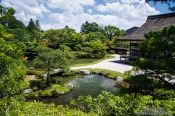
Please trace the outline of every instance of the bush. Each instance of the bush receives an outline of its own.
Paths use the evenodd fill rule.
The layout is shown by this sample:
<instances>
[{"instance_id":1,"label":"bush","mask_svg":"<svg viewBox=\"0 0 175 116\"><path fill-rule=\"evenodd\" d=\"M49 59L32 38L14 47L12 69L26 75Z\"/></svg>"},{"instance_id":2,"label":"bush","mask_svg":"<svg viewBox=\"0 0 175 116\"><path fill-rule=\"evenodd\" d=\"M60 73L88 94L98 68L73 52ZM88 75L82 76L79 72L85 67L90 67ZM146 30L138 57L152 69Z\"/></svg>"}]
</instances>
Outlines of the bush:
<instances>
[{"instance_id":1,"label":"bush","mask_svg":"<svg viewBox=\"0 0 175 116\"><path fill-rule=\"evenodd\" d=\"M72 70L69 69L71 68L66 68L62 71L64 72L63 75L64 76L72 76L76 73Z\"/></svg>"},{"instance_id":2,"label":"bush","mask_svg":"<svg viewBox=\"0 0 175 116\"><path fill-rule=\"evenodd\" d=\"M27 70L27 75L36 75L38 77L42 77L42 76L44 72L43 71L31 70Z\"/></svg>"},{"instance_id":3,"label":"bush","mask_svg":"<svg viewBox=\"0 0 175 116\"><path fill-rule=\"evenodd\" d=\"M175 99L173 98L166 100L153 99L153 97L148 95L146 96L141 95L127 94L119 96L116 96L110 93L106 92L102 92L102 94L101 94L95 98L93 98L90 96L80 96L77 100L73 100L70 105L74 108L78 108L82 111L87 112L93 112L99 115L100 116L132 116L144 114L146 115L146 113L149 115L175 115Z\"/></svg>"},{"instance_id":4,"label":"bush","mask_svg":"<svg viewBox=\"0 0 175 116\"><path fill-rule=\"evenodd\" d=\"M92 113L85 113L79 110L71 109L69 107L65 107L60 105L56 106L53 104L46 104L39 102L33 101L35 102L26 102L14 100L11 100L10 104L8 105L11 107L6 107L8 106L7 102L3 101L0 101L0 115L3 116L7 115L12 116L76 116L74 115L81 116L97 116L96 114Z\"/></svg>"},{"instance_id":5,"label":"bush","mask_svg":"<svg viewBox=\"0 0 175 116\"><path fill-rule=\"evenodd\" d=\"M110 54L115 54L115 51L114 50L110 50L109 53Z\"/></svg>"},{"instance_id":6,"label":"bush","mask_svg":"<svg viewBox=\"0 0 175 116\"><path fill-rule=\"evenodd\" d=\"M41 90L37 93L39 93L39 97L52 97L52 93L51 89L44 89L46 90Z\"/></svg>"},{"instance_id":7,"label":"bush","mask_svg":"<svg viewBox=\"0 0 175 116\"><path fill-rule=\"evenodd\" d=\"M53 84L51 87L44 90L40 90L39 92L39 96L42 97L56 97L62 94L64 94L70 91L67 86L62 86L57 84Z\"/></svg>"},{"instance_id":8,"label":"bush","mask_svg":"<svg viewBox=\"0 0 175 116\"><path fill-rule=\"evenodd\" d=\"M44 89L46 86L45 81L40 79L36 80L32 80L30 83L30 89L31 87L34 91L36 89L34 88L40 89Z\"/></svg>"}]
</instances>

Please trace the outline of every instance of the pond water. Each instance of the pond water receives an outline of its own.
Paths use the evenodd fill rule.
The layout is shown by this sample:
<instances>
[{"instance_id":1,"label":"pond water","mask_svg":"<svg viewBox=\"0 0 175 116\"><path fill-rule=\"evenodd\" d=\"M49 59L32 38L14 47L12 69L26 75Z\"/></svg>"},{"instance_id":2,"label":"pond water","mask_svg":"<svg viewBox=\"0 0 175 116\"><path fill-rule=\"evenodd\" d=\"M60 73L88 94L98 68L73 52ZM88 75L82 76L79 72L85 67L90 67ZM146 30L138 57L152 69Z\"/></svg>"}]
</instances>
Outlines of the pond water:
<instances>
[{"instance_id":1,"label":"pond water","mask_svg":"<svg viewBox=\"0 0 175 116\"><path fill-rule=\"evenodd\" d=\"M38 100L41 101L45 103L49 103L62 104L66 104L72 100L73 99L78 97L79 96L85 96L90 95L94 97L95 97L101 93L103 91L107 91L115 94L119 92L119 89L115 87L115 81L111 79L105 78L104 76L100 75L86 75L88 76L83 76L83 78L75 78L67 83L72 83L74 85L74 89L70 92L68 94L62 95L56 98L43 98Z\"/></svg>"}]
</instances>

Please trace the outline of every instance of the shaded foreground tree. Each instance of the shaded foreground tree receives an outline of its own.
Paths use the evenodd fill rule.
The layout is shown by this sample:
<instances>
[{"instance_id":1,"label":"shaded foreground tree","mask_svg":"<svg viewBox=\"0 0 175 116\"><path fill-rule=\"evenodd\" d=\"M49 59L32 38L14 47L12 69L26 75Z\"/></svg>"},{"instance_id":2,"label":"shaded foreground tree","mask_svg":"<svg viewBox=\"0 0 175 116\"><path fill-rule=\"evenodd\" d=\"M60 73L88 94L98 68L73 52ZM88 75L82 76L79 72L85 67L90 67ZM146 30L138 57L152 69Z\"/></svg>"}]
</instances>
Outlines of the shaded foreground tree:
<instances>
[{"instance_id":1,"label":"shaded foreground tree","mask_svg":"<svg viewBox=\"0 0 175 116\"><path fill-rule=\"evenodd\" d=\"M143 57L144 58L140 58L135 64L137 66L143 71L144 71L146 77L149 78L153 78L160 81L169 86L175 89L175 85L171 83L171 81L175 76L175 28L173 25L172 27L166 28L165 28L162 30L155 32L150 32L147 34L145 36L146 39L141 43L140 51Z\"/></svg>"},{"instance_id":2,"label":"shaded foreground tree","mask_svg":"<svg viewBox=\"0 0 175 116\"><path fill-rule=\"evenodd\" d=\"M5 55L6 54L0 53L0 98L7 97L11 97L19 95L23 92L23 90L26 86L25 82L24 81L25 73L25 69L22 63L21 62L10 57Z\"/></svg>"},{"instance_id":3,"label":"shaded foreground tree","mask_svg":"<svg viewBox=\"0 0 175 116\"><path fill-rule=\"evenodd\" d=\"M35 66L41 68L46 68L47 80L46 78L46 83L49 87L51 84L50 71L54 68L65 68L67 63L67 60L63 51L59 50L60 49L54 50L50 48L44 47L40 48L39 51L40 51L38 55L34 60Z\"/></svg>"},{"instance_id":4,"label":"shaded foreground tree","mask_svg":"<svg viewBox=\"0 0 175 116\"><path fill-rule=\"evenodd\" d=\"M146 115L154 115L158 116L163 115L173 115L175 114L174 110L175 106L175 99L163 100L154 99L152 96L148 95L147 96L130 94L120 95L122 96L118 95L117 96L107 92L101 92L103 93L99 95L95 98L94 98L90 96L81 96L77 99L72 101L71 103L71 107L80 109L81 111L88 112L93 112L101 116L127 116Z\"/></svg>"}]
</instances>

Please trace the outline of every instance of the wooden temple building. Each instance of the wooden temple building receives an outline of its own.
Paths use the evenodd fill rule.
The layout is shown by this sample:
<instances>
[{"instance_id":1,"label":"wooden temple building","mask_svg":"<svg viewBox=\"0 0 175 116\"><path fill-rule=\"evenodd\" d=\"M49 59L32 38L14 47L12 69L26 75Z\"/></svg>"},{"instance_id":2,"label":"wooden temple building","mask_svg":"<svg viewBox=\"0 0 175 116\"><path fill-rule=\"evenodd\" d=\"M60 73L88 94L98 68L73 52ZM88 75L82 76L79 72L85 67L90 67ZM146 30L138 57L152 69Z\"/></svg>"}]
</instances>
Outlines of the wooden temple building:
<instances>
[{"instance_id":1,"label":"wooden temple building","mask_svg":"<svg viewBox=\"0 0 175 116\"><path fill-rule=\"evenodd\" d=\"M165 14L149 16L147 19L147 20L140 28L133 30L133 32L126 35L122 38L117 39L118 44L120 44L120 42L124 42L128 43L128 47L123 47L117 46L117 48L115 48L119 51L123 51L121 52L121 58L123 58L127 59L132 60L136 59L140 57L140 55L138 51L138 44L139 42L145 40L144 35L150 31L155 31L163 29L165 27L175 26L175 13L168 13L170 14Z\"/></svg>"}]
</instances>

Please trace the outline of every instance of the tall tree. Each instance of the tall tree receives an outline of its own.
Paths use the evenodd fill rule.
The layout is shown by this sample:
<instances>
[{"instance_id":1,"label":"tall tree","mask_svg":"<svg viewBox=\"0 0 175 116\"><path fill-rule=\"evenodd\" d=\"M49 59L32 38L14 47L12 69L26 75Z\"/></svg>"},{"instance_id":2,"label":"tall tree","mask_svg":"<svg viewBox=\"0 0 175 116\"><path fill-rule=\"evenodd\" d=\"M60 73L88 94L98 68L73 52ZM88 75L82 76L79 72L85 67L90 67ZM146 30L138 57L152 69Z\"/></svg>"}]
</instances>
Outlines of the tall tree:
<instances>
[{"instance_id":1,"label":"tall tree","mask_svg":"<svg viewBox=\"0 0 175 116\"><path fill-rule=\"evenodd\" d=\"M34 19L30 19L28 26L27 24L27 29L29 32L33 32L33 31L37 30L37 28L33 20Z\"/></svg>"},{"instance_id":2,"label":"tall tree","mask_svg":"<svg viewBox=\"0 0 175 116\"><path fill-rule=\"evenodd\" d=\"M25 25L20 21L15 18L14 13L15 15L15 10L14 9L10 7L11 8L5 8L2 6L0 6L0 25L1 23L4 27L12 29L21 28L25 29Z\"/></svg>"},{"instance_id":3,"label":"tall tree","mask_svg":"<svg viewBox=\"0 0 175 116\"><path fill-rule=\"evenodd\" d=\"M175 77L175 27L171 26L173 27L165 28L162 30L155 32L150 32L145 36L146 40L143 41L140 48L140 51L143 57L144 58L140 58L136 63L136 67L137 65L145 74L147 78L152 78L160 80L160 82L162 82L174 88L175 90L175 85L170 82L173 78L174 75Z\"/></svg>"},{"instance_id":4,"label":"tall tree","mask_svg":"<svg viewBox=\"0 0 175 116\"><path fill-rule=\"evenodd\" d=\"M98 24L94 22L90 23L87 21L83 24L82 23L81 30L82 33L86 33L95 32L102 31L102 29Z\"/></svg>"},{"instance_id":5,"label":"tall tree","mask_svg":"<svg viewBox=\"0 0 175 116\"><path fill-rule=\"evenodd\" d=\"M119 29L120 28L118 28L114 26L108 25L109 26L105 26L104 31L104 33L108 39L112 39L112 37L117 36L123 36L124 35L124 31Z\"/></svg>"},{"instance_id":6,"label":"tall tree","mask_svg":"<svg viewBox=\"0 0 175 116\"><path fill-rule=\"evenodd\" d=\"M51 84L50 71L54 68L65 68L67 63L67 60L63 51L59 50L60 49L54 50L50 48L44 47L43 47L39 49L40 52L36 58L35 60L34 58L34 62L36 66L36 67L40 67L39 66L43 68L46 68L47 80L46 78L46 83L49 87Z\"/></svg>"},{"instance_id":7,"label":"tall tree","mask_svg":"<svg viewBox=\"0 0 175 116\"><path fill-rule=\"evenodd\" d=\"M41 27L39 21L40 20L36 20L35 24L38 31L41 31Z\"/></svg>"}]
</instances>

